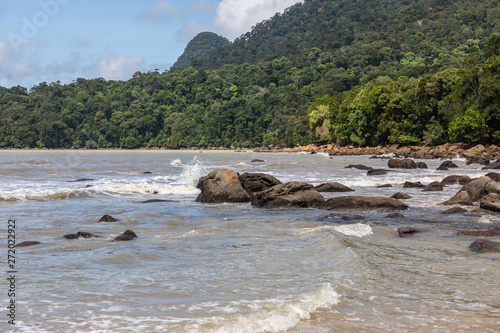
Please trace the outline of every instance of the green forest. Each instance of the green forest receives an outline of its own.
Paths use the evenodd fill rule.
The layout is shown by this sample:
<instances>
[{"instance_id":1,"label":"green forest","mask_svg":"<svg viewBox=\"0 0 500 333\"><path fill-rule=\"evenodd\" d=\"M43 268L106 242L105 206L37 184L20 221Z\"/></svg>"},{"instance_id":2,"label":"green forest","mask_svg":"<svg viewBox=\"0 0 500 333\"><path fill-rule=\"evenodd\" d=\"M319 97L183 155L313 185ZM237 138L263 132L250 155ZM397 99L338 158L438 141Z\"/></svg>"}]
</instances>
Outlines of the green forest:
<instances>
[{"instance_id":1,"label":"green forest","mask_svg":"<svg viewBox=\"0 0 500 333\"><path fill-rule=\"evenodd\" d=\"M274 144L289 145L319 143L353 144L359 146L399 143L410 144L455 142L500 143L500 0L306 0L259 24L232 42L211 33L202 33L190 42L184 53L169 71L136 72L128 81L78 78L68 84L43 82L33 87L0 87L0 148L58 148L221 147L250 147Z\"/></svg>"}]
</instances>

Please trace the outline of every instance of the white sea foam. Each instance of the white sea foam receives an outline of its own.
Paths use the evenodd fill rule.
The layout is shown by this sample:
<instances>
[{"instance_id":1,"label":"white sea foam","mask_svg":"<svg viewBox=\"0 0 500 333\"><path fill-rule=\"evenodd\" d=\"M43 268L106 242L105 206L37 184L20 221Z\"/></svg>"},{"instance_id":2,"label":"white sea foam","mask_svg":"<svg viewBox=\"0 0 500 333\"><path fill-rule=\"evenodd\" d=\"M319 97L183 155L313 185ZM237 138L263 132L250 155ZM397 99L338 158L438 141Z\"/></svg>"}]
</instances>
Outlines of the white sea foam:
<instances>
[{"instance_id":1,"label":"white sea foam","mask_svg":"<svg viewBox=\"0 0 500 333\"><path fill-rule=\"evenodd\" d=\"M189 186L195 186L201 177L205 176L206 172L206 167L195 157L194 157L191 164L182 166L182 171L179 177L179 180L181 184Z\"/></svg>"},{"instance_id":2,"label":"white sea foam","mask_svg":"<svg viewBox=\"0 0 500 333\"><path fill-rule=\"evenodd\" d=\"M305 235L313 233L320 233L326 230L330 230L338 232L350 236L363 237L374 234L373 233L371 226L365 224L358 223L354 224L349 224L337 226L327 225L310 228L305 228L305 231L301 231L295 235Z\"/></svg>"},{"instance_id":3,"label":"white sea foam","mask_svg":"<svg viewBox=\"0 0 500 333\"><path fill-rule=\"evenodd\" d=\"M180 159L176 159L172 161L171 161L170 165L173 166L174 166L178 167L182 165L182 163Z\"/></svg>"}]
</instances>

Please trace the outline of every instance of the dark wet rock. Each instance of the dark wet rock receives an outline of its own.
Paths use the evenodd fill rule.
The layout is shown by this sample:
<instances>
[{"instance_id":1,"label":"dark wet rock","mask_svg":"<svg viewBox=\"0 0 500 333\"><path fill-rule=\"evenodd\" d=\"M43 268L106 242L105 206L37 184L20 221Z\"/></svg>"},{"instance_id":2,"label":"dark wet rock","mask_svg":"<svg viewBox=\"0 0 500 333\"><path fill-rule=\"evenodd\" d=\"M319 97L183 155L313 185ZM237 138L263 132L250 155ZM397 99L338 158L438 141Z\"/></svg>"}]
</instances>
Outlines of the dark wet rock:
<instances>
[{"instance_id":1,"label":"dark wet rock","mask_svg":"<svg viewBox=\"0 0 500 333\"><path fill-rule=\"evenodd\" d=\"M393 187L393 185L391 184L381 184L383 185L379 185L375 188L386 188Z\"/></svg>"},{"instance_id":2,"label":"dark wet rock","mask_svg":"<svg viewBox=\"0 0 500 333\"><path fill-rule=\"evenodd\" d=\"M239 179L243 188L247 191L251 191L253 193L260 192L268 189L272 187L283 183L273 176L267 174L259 173L245 173L241 175L240 174Z\"/></svg>"},{"instance_id":3,"label":"dark wet rock","mask_svg":"<svg viewBox=\"0 0 500 333\"><path fill-rule=\"evenodd\" d=\"M102 216L98 222L116 222L117 220L110 215L106 214Z\"/></svg>"},{"instance_id":4,"label":"dark wet rock","mask_svg":"<svg viewBox=\"0 0 500 333\"><path fill-rule=\"evenodd\" d=\"M331 183L326 183L316 186L315 189L319 192L349 192L354 191L354 190L340 183L336 182L329 182Z\"/></svg>"},{"instance_id":5,"label":"dark wet rock","mask_svg":"<svg viewBox=\"0 0 500 333\"><path fill-rule=\"evenodd\" d=\"M26 241L16 244L16 247L22 247L36 245L41 244L40 242L36 241Z\"/></svg>"},{"instance_id":6,"label":"dark wet rock","mask_svg":"<svg viewBox=\"0 0 500 333\"><path fill-rule=\"evenodd\" d=\"M113 241L128 241L137 238L137 235L131 230L127 230L120 235L114 238Z\"/></svg>"},{"instance_id":7,"label":"dark wet rock","mask_svg":"<svg viewBox=\"0 0 500 333\"><path fill-rule=\"evenodd\" d=\"M72 181L67 181L70 182L81 182L90 181L94 181L94 179L88 178L79 178L81 179L77 179Z\"/></svg>"},{"instance_id":8,"label":"dark wet rock","mask_svg":"<svg viewBox=\"0 0 500 333\"><path fill-rule=\"evenodd\" d=\"M469 195L466 191L461 190L453 197L443 203L445 205L456 205L454 204L461 205L465 205L469 206L474 204L473 203Z\"/></svg>"},{"instance_id":9,"label":"dark wet rock","mask_svg":"<svg viewBox=\"0 0 500 333\"><path fill-rule=\"evenodd\" d=\"M496 169L500 169L500 163L496 162L495 163L491 163L482 168L482 170L489 170Z\"/></svg>"},{"instance_id":10,"label":"dark wet rock","mask_svg":"<svg viewBox=\"0 0 500 333\"><path fill-rule=\"evenodd\" d=\"M445 161L439 166L442 167L449 169L452 168L458 168L458 166L450 160L446 160L448 161ZM439 171L439 168L438 169Z\"/></svg>"},{"instance_id":11,"label":"dark wet rock","mask_svg":"<svg viewBox=\"0 0 500 333\"><path fill-rule=\"evenodd\" d=\"M374 168L363 165L358 164L356 165L349 165L344 168L353 168L361 170L371 170Z\"/></svg>"},{"instance_id":12,"label":"dark wet rock","mask_svg":"<svg viewBox=\"0 0 500 333\"><path fill-rule=\"evenodd\" d=\"M284 184L277 185L255 195L252 200L252 206L264 208L297 207L305 208L312 207L318 207L326 201L323 197L312 185L305 182L292 181Z\"/></svg>"},{"instance_id":13,"label":"dark wet rock","mask_svg":"<svg viewBox=\"0 0 500 333\"><path fill-rule=\"evenodd\" d=\"M441 182L441 183L443 186L456 184L464 185L468 183L471 179L469 176L465 175L451 175L453 176L448 176L444 178Z\"/></svg>"},{"instance_id":14,"label":"dark wet rock","mask_svg":"<svg viewBox=\"0 0 500 333\"><path fill-rule=\"evenodd\" d=\"M401 192L398 192L391 196L391 198L392 198L400 200L405 199L410 199L411 197L411 196L405 193Z\"/></svg>"},{"instance_id":15,"label":"dark wet rock","mask_svg":"<svg viewBox=\"0 0 500 333\"><path fill-rule=\"evenodd\" d=\"M453 207L445 211L441 212L441 214L458 214L467 213L468 211L467 209L460 207Z\"/></svg>"},{"instance_id":16,"label":"dark wet rock","mask_svg":"<svg viewBox=\"0 0 500 333\"><path fill-rule=\"evenodd\" d=\"M479 156L469 156L471 157L466 157L467 161L466 160L466 165L477 164L483 165L487 165L491 162L487 159L483 157Z\"/></svg>"},{"instance_id":17,"label":"dark wet rock","mask_svg":"<svg viewBox=\"0 0 500 333\"><path fill-rule=\"evenodd\" d=\"M500 182L500 173L496 173L493 172L486 174L486 176L493 180L497 182Z\"/></svg>"},{"instance_id":18,"label":"dark wet rock","mask_svg":"<svg viewBox=\"0 0 500 333\"><path fill-rule=\"evenodd\" d=\"M339 210L343 211L364 210L400 210L408 208L408 206L395 198L377 197L353 196L343 196L329 199L323 204L318 208L326 210Z\"/></svg>"},{"instance_id":19,"label":"dark wet rock","mask_svg":"<svg viewBox=\"0 0 500 333\"><path fill-rule=\"evenodd\" d=\"M500 212L500 194L496 193L489 193L480 199L480 208L483 209L495 212Z\"/></svg>"},{"instance_id":20,"label":"dark wet rock","mask_svg":"<svg viewBox=\"0 0 500 333\"><path fill-rule=\"evenodd\" d=\"M414 160L410 159L390 159L388 162L388 167L391 168L413 169L415 169L418 167L417 166Z\"/></svg>"},{"instance_id":21,"label":"dark wet rock","mask_svg":"<svg viewBox=\"0 0 500 333\"><path fill-rule=\"evenodd\" d=\"M402 238L406 238L411 236L415 234L416 233L426 232L427 230L417 228L409 227L402 227L397 229L398 235Z\"/></svg>"},{"instance_id":22,"label":"dark wet rock","mask_svg":"<svg viewBox=\"0 0 500 333\"><path fill-rule=\"evenodd\" d=\"M258 159L254 159L250 162L254 163L259 162L266 162L264 160Z\"/></svg>"},{"instance_id":23,"label":"dark wet rock","mask_svg":"<svg viewBox=\"0 0 500 333\"><path fill-rule=\"evenodd\" d=\"M405 215L402 214L398 212L394 212L394 213L389 214L384 217L386 218L405 218Z\"/></svg>"},{"instance_id":24,"label":"dark wet rock","mask_svg":"<svg viewBox=\"0 0 500 333\"><path fill-rule=\"evenodd\" d=\"M251 199L251 195L243 188L238 176L234 171L223 169L219 169L211 172L206 176L201 185L201 192L196 199L197 202L208 203L239 202L249 202Z\"/></svg>"},{"instance_id":25,"label":"dark wet rock","mask_svg":"<svg viewBox=\"0 0 500 333\"><path fill-rule=\"evenodd\" d=\"M468 236L485 237L489 237L500 236L500 230L475 230L471 231L462 231L457 234L457 235L462 236Z\"/></svg>"},{"instance_id":26,"label":"dark wet rock","mask_svg":"<svg viewBox=\"0 0 500 333\"><path fill-rule=\"evenodd\" d=\"M365 218L364 216L360 215L346 215L334 213L332 213L328 215L327 214L326 218L333 219L341 219L345 221L364 220Z\"/></svg>"},{"instance_id":27,"label":"dark wet rock","mask_svg":"<svg viewBox=\"0 0 500 333\"><path fill-rule=\"evenodd\" d=\"M141 203L150 203L167 202L173 202L173 200L159 199L148 199L150 200L146 200Z\"/></svg>"},{"instance_id":28,"label":"dark wet rock","mask_svg":"<svg viewBox=\"0 0 500 333\"><path fill-rule=\"evenodd\" d=\"M428 167L426 163L422 162L416 162L416 165L418 169L427 169Z\"/></svg>"},{"instance_id":29,"label":"dark wet rock","mask_svg":"<svg viewBox=\"0 0 500 333\"><path fill-rule=\"evenodd\" d=\"M100 236L95 235L91 233L86 232L82 232L80 231L74 234L70 234L64 235L65 238L70 239L77 239L81 237L84 238L100 238Z\"/></svg>"},{"instance_id":30,"label":"dark wet rock","mask_svg":"<svg viewBox=\"0 0 500 333\"><path fill-rule=\"evenodd\" d=\"M500 252L500 243L482 239L479 239L471 243L469 247L471 251L479 253L493 253Z\"/></svg>"},{"instance_id":31,"label":"dark wet rock","mask_svg":"<svg viewBox=\"0 0 500 333\"><path fill-rule=\"evenodd\" d=\"M149 171L145 171L141 174L151 174L153 173Z\"/></svg>"},{"instance_id":32,"label":"dark wet rock","mask_svg":"<svg viewBox=\"0 0 500 333\"><path fill-rule=\"evenodd\" d=\"M410 182L406 181L403 186L403 188L424 188L427 187L420 182Z\"/></svg>"},{"instance_id":33,"label":"dark wet rock","mask_svg":"<svg viewBox=\"0 0 500 333\"><path fill-rule=\"evenodd\" d=\"M436 170L443 171L447 171L450 170L446 167L442 165L440 165Z\"/></svg>"},{"instance_id":34,"label":"dark wet rock","mask_svg":"<svg viewBox=\"0 0 500 333\"><path fill-rule=\"evenodd\" d=\"M442 191L444 190L443 185L439 182L435 181L426 186L423 190L424 191Z\"/></svg>"},{"instance_id":35,"label":"dark wet rock","mask_svg":"<svg viewBox=\"0 0 500 333\"><path fill-rule=\"evenodd\" d=\"M367 175L371 176L384 175L390 172L392 170L378 169L367 170Z\"/></svg>"}]
</instances>

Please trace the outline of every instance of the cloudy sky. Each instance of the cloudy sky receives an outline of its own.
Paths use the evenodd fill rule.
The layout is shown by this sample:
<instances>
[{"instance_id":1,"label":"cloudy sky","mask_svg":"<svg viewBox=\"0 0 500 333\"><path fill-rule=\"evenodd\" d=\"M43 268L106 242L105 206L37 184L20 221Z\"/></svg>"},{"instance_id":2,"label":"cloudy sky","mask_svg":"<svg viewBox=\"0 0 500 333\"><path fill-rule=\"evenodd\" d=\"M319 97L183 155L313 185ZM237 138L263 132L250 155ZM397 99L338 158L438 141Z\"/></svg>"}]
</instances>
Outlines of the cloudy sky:
<instances>
[{"instance_id":1,"label":"cloudy sky","mask_svg":"<svg viewBox=\"0 0 500 333\"><path fill-rule=\"evenodd\" d=\"M41 82L54 82L69 83L78 78L89 78L102 77L108 80L127 80L138 70L145 72L156 69L163 71L168 69L182 53L188 42L199 32L212 31L231 40L250 30L252 26L301 1L297 0L21 0L0 0L0 86L7 87L19 85L29 88Z\"/></svg>"}]
</instances>

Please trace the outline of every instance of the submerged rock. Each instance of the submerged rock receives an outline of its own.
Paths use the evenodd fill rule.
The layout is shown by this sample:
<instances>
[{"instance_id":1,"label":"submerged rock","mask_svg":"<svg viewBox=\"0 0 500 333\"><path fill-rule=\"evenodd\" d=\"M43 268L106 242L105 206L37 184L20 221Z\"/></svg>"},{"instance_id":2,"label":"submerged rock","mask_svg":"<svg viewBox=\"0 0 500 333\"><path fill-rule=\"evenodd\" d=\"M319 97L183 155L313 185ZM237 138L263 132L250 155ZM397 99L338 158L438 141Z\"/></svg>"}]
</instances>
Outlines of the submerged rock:
<instances>
[{"instance_id":1,"label":"submerged rock","mask_svg":"<svg viewBox=\"0 0 500 333\"><path fill-rule=\"evenodd\" d=\"M252 163L265 162L264 160L260 159L254 159L251 161Z\"/></svg>"},{"instance_id":2,"label":"submerged rock","mask_svg":"<svg viewBox=\"0 0 500 333\"><path fill-rule=\"evenodd\" d=\"M238 176L234 171L223 169L219 169L209 173L203 180L200 186L202 191L196 199L197 202L208 203L239 202L249 202L251 199L251 195L243 188Z\"/></svg>"},{"instance_id":3,"label":"submerged rock","mask_svg":"<svg viewBox=\"0 0 500 333\"><path fill-rule=\"evenodd\" d=\"M474 231L462 231L457 234L457 235L462 236L468 236L487 237L500 236L500 230L476 230Z\"/></svg>"},{"instance_id":4,"label":"submerged rock","mask_svg":"<svg viewBox=\"0 0 500 333\"><path fill-rule=\"evenodd\" d=\"M400 210L408 208L408 206L395 198L377 197L353 196L343 196L329 199L323 204L318 208L326 210L342 210L346 211L365 210Z\"/></svg>"},{"instance_id":5,"label":"submerged rock","mask_svg":"<svg viewBox=\"0 0 500 333\"><path fill-rule=\"evenodd\" d=\"M141 202L143 203L149 203L166 202L173 202L173 200L161 199L151 199L147 200Z\"/></svg>"},{"instance_id":6,"label":"submerged rock","mask_svg":"<svg viewBox=\"0 0 500 333\"><path fill-rule=\"evenodd\" d=\"M367 175L371 176L384 175L390 172L392 170L378 169L372 169L367 171Z\"/></svg>"},{"instance_id":7,"label":"submerged rock","mask_svg":"<svg viewBox=\"0 0 500 333\"><path fill-rule=\"evenodd\" d=\"M120 235L114 238L113 241L128 241L137 238L137 235L131 230L127 230Z\"/></svg>"},{"instance_id":8,"label":"submerged rock","mask_svg":"<svg viewBox=\"0 0 500 333\"><path fill-rule=\"evenodd\" d=\"M252 206L263 208L272 208L287 207L287 206L304 208L313 207L317 207L326 201L323 197L312 185L305 182L292 181L284 184L277 185L255 195L252 200Z\"/></svg>"},{"instance_id":9,"label":"submerged rock","mask_svg":"<svg viewBox=\"0 0 500 333\"><path fill-rule=\"evenodd\" d=\"M356 165L349 165L344 168L353 168L361 170L371 170L374 168L363 165L358 164Z\"/></svg>"},{"instance_id":10,"label":"submerged rock","mask_svg":"<svg viewBox=\"0 0 500 333\"><path fill-rule=\"evenodd\" d=\"M340 183L336 182L329 182L331 183L326 183L316 186L315 189L319 192L347 192L354 191L354 190Z\"/></svg>"},{"instance_id":11,"label":"submerged rock","mask_svg":"<svg viewBox=\"0 0 500 333\"><path fill-rule=\"evenodd\" d=\"M427 230L417 228L409 227L402 227L397 229L398 235L402 238L406 238L411 236L415 234L416 233L426 232Z\"/></svg>"},{"instance_id":12,"label":"submerged rock","mask_svg":"<svg viewBox=\"0 0 500 333\"><path fill-rule=\"evenodd\" d=\"M445 211L441 212L441 214L456 214L467 213L468 211L467 209L460 207L453 207Z\"/></svg>"},{"instance_id":13,"label":"submerged rock","mask_svg":"<svg viewBox=\"0 0 500 333\"><path fill-rule=\"evenodd\" d=\"M389 214L384 217L386 218L405 218L405 215L402 214L398 212L394 212L394 213Z\"/></svg>"},{"instance_id":14,"label":"submerged rock","mask_svg":"<svg viewBox=\"0 0 500 333\"><path fill-rule=\"evenodd\" d=\"M87 232L82 232L80 231L74 234L70 234L64 235L65 238L70 239L77 239L81 237L84 238L99 238L101 237Z\"/></svg>"},{"instance_id":15,"label":"submerged rock","mask_svg":"<svg viewBox=\"0 0 500 333\"><path fill-rule=\"evenodd\" d=\"M500 252L500 243L494 242L487 240L481 239L479 239L471 243L469 247L471 251L479 253L493 253Z\"/></svg>"},{"instance_id":16,"label":"submerged rock","mask_svg":"<svg viewBox=\"0 0 500 333\"><path fill-rule=\"evenodd\" d=\"M40 242L36 241L26 241L16 244L16 247L22 247L36 245L41 244Z\"/></svg>"}]
</instances>

